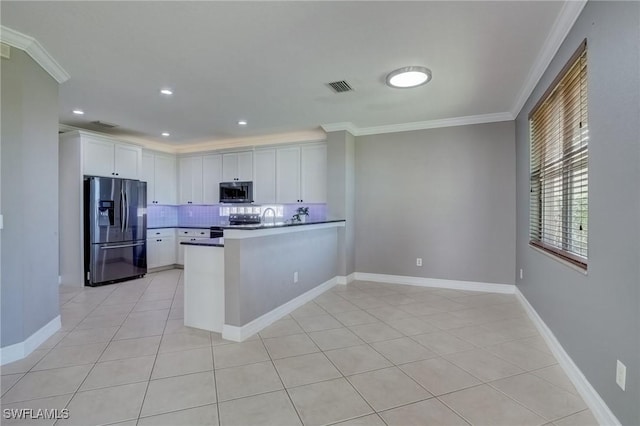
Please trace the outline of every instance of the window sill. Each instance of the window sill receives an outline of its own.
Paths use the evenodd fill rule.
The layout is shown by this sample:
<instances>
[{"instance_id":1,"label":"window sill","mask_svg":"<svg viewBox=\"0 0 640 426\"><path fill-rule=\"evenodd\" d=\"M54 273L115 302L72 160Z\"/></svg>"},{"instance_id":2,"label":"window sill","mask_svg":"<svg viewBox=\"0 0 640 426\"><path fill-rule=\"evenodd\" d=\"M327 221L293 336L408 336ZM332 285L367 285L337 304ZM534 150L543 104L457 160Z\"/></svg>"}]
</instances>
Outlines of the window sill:
<instances>
[{"instance_id":1,"label":"window sill","mask_svg":"<svg viewBox=\"0 0 640 426\"><path fill-rule=\"evenodd\" d=\"M588 275L588 270L580 267L572 263L550 253L533 245L529 244L529 247L535 251L542 254L547 257L556 261L584 275Z\"/></svg>"}]
</instances>

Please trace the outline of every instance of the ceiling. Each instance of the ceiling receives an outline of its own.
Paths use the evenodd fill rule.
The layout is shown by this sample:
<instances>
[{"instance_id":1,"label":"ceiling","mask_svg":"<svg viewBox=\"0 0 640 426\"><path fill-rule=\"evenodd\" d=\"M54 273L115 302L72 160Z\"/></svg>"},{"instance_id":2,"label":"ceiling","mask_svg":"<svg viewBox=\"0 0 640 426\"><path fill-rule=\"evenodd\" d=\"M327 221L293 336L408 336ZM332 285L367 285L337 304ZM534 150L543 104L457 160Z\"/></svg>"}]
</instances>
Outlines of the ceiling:
<instances>
[{"instance_id":1,"label":"ceiling","mask_svg":"<svg viewBox=\"0 0 640 426\"><path fill-rule=\"evenodd\" d=\"M347 123L355 129L380 129L411 123L429 123L466 118L488 121L506 119L516 114L539 76L534 75L542 57L549 55L549 36L555 34L567 2L552 1L440 2L355 1L221 2L217 1L43 2L1 1L1 24L36 39L71 77L60 86L60 123L90 129L90 121L99 120L119 125L111 133L180 146L316 130L332 123ZM413 89L392 89L384 84L385 75L398 67L420 65L431 68L434 77L429 84ZM325 84L345 79L355 91L336 94ZM167 86L175 91L169 98L158 91ZM82 117L71 113L76 107L86 111ZM244 128L236 123L242 118L249 122ZM171 136L162 138L161 132L170 132Z\"/></svg>"}]
</instances>

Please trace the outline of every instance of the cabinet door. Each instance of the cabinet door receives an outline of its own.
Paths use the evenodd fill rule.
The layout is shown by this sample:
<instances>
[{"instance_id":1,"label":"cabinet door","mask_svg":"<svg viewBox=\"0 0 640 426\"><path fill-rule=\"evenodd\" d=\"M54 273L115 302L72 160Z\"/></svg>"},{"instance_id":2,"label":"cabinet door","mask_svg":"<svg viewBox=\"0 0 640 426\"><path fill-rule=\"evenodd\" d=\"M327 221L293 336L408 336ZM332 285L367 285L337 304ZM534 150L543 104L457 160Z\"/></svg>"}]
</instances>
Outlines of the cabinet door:
<instances>
[{"instance_id":1,"label":"cabinet door","mask_svg":"<svg viewBox=\"0 0 640 426\"><path fill-rule=\"evenodd\" d=\"M222 154L222 181L227 182L236 180L238 175L238 157L237 153Z\"/></svg>"},{"instance_id":2,"label":"cabinet door","mask_svg":"<svg viewBox=\"0 0 640 426\"><path fill-rule=\"evenodd\" d=\"M83 160L83 173L86 175L98 176L115 177L114 156L114 143L110 142L83 136L82 138Z\"/></svg>"},{"instance_id":3,"label":"cabinet door","mask_svg":"<svg viewBox=\"0 0 640 426\"><path fill-rule=\"evenodd\" d=\"M147 264L148 268L153 268L171 265L176 263L175 248L175 238L167 237L157 237L159 238L147 239Z\"/></svg>"},{"instance_id":4,"label":"cabinet door","mask_svg":"<svg viewBox=\"0 0 640 426\"><path fill-rule=\"evenodd\" d=\"M115 143L115 172L117 177L129 179L139 179L141 174L141 161L142 153L141 148L133 146L120 144Z\"/></svg>"},{"instance_id":5,"label":"cabinet door","mask_svg":"<svg viewBox=\"0 0 640 426\"><path fill-rule=\"evenodd\" d=\"M179 204L198 204L202 203L203 192L202 181L202 157L187 157L179 159Z\"/></svg>"},{"instance_id":6,"label":"cabinet door","mask_svg":"<svg viewBox=\"0 0 640 426\"><path fill-rule=\"evenodd\" d=\"M247 152L243 152L237 153L237 164L238 162L237 171L237 176L238 180L243 181L253 181L253 152L249 151Z\"/></svg>"},{"instance_id":7,"label":"cabinet door","mask_svg":"<svg viewBox=\"0 0 640 426\"><path fill-rule=\"evenodd\" d=\"M300 147L277 148L276 189L277 203L296 203L300 201Z\"/></svg>"},{"instance_id":8,"label":"cabinet door","mask_svg":"<svg viewBox=\"0 0 640 426\"><path fill-rule=\"evenodd\" d=\"M222 180L222 173L223 167L222 160L222 156L218 154L213 155L208 155L203 157L203 200L204 204L215 204L219 203L219 184Z\"/></svg>"},{"instance_id":9,"label":"cabinet door","mask_svg":"<svg viewBox=\"0 0 640 426\"><path fill-rule=\"evenodd\" d=\"M155 190L154 167L154 156L152 153L144 152L142 155L142 167L140 180L147 182L147 205L155 204L156 199L155 196Z\"/></svg>"},{"instance_id":10,"label":"cabinet door","mask_svg":"<svg viewBox=\"0 0 640 426\"><path fill-rule=\"evenodd\" d=\"M190 157L186 158L180 158L178 162L178 181L179 194L178 198L179 204L186 204L192 200L192 192L191 167L191 158Z\"/></svg>"},{"instance_id":11,"label":"cabinet door","mask_svg":"<svg viewBox=\"0 0 640 426\"><path fill-rule=\"evenodd\" d=\"M301 147L301 200L305 203L326 203L327 160L327 150L326 145L310 145Z\"/></svg>"},{"instance_id":12,"label":"cabinet door","mask_svg":"<svg viewBox=\"0 0 640 426\"><path fill-rule=\"evenodd\" d=\"M254 152L254 201L260 204L271 204L276 202L276 152L273 148L268 150L258 150Z\"/></svg>"},{"instance_id":13,"label":"cabinet door","mask_svg":"<svg viewBox=\"0 0 640 426\"><path fill-rule=\"evenodd\" d=\"M176 161L175 157L160 155L155 154L154 170L155 184L154 201L158 204L166 204L171 205L176 204ZM149 188L147 192L151 193Z\"/></svg>"}]
</instances>

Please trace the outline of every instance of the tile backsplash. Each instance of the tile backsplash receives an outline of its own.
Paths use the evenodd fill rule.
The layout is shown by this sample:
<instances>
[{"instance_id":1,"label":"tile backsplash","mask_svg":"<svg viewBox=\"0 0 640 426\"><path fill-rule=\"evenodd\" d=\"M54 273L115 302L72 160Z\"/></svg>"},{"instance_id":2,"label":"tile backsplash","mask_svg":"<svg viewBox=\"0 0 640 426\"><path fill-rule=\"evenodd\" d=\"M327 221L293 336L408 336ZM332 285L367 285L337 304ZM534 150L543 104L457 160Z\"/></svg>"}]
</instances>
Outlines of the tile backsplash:
<instances>
[{"instance_id":1,"label":"tile backsplash","mask_svg":"<svg viewBox=\"0 0 640 426\"><path fill-rule=\"evenodd\" d=\"M168 205L152 205L147 207L147 225L149 228L160 227L205 227L214 226L226 221L228 218L220 216L221 209L219 204L211 205ZM317 204L305 204L304 206L309 207L309 221L317 221L326 219L326 203ZM300 204L282 204L284 214L283 216L284 220L290 220L297 208L301 206ZM223 205L226 207L230 205Z\"/></svg>"}]
</instances>

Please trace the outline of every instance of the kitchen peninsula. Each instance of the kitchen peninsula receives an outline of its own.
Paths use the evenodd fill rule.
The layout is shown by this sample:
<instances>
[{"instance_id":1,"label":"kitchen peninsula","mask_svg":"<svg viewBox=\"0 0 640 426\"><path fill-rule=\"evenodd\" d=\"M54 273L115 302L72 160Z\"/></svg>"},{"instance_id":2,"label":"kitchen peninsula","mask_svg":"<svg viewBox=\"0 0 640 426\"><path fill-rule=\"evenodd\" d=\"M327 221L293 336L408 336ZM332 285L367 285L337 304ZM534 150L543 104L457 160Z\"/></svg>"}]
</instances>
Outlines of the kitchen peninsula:
<instances>
[{"instance_id":1,"label":"kitchen peninsula","mask_svg":"<svg viewBox=\"0 0 640 426\"><path fill-rule=\"evenodd\" d=\"M206 239L182 243L185 247L184 284L185 303L184 308L184 325L222 333L224 339L236 341L244 340L336 284L339 230L345 226L344 219L302 223L285 223L230 226L224 228L224 238Z\"/></svg>"}]
</instances>

